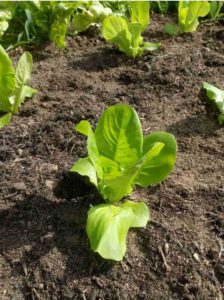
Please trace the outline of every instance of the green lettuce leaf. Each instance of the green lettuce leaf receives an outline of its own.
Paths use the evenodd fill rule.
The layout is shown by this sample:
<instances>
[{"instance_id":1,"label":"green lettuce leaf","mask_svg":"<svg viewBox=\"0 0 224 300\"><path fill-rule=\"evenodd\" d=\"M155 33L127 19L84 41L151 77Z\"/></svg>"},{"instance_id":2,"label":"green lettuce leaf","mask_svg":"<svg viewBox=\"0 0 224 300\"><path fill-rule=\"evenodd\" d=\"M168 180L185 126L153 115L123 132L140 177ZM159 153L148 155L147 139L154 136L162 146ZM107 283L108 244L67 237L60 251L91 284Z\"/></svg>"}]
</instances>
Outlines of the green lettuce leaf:
<instances>
[{"instance_id":1,"label":"green lettuce leaf","mask_svg":"<svg viewBox=\"0 0 224 300\"><path fill-rule=\"evenodd\" d=\"M105 176L100 186L102 194L105 200L114 203L120 201L123 197L131 194L133 186L135 182L136 177L140 176L142 174L147 177L148 173L146 173L148 170L148 166L153 158L159 155L164 146L164 143L155 143L151 149L139 159L136 163L123 171L115 175L113 173Z\"/></svg>"},{"instance_id":2,"label":"green lettuce leaf","mask_svg":"<svg viewBox=\"0 0 224 300\"><path fill-rule=\"evenodd\" d=\"M103 22L101 31L103 36L108 42L112 43L116 43L117 41L117 37L119 34L119 33L123 31L128 32L128 23L126 19L122 17L118 16L108 16Z\"/></svg>"},{"instance_id":3,"label":"green lettuce leaf","mask_svg":"<svg viewBox=\"0 0 224 300\"><path fill-rule=\"evenodd\" d=\"M10 97L15 88L15 72L11 61L8 55L5 51L1 45L0 46L0 111L11 111L12 107L12 103L10 101Z\"/></svg>"},{"instance_id":4,"label":"green lettuce leaf","mask_svg":"<svg viewBox=\"0 0 224 300\"><path fill-rule=\"evenodd\" d=\"M149 51L153 51L159 49L161 45L161 43L159 42L151 43L153 42L144 42L143 45L143 49Z\"/></svg>"},{"instance_id":5,"label":"green lettuce leaf","mask_svg":"<svg viewBox=\"0 0 224 300\"><path fill-rule=\"evenodd\" d=\"M224 124L224 91L206 82L204 82L203 85L203 89L205 89L206 90L208 99L214 102L216 106L220 113L219 116L219 121L220 125Z\"/></svg>"},{"instance_id":6,"label":"green lettuce leaf","mask_svg":"<svg viewBox=\"0 0 224 300\"><path fill-rule=\"evenodd\" d=\"M130 3L131 7L131 19L130 23L126 17L120 16L111 15L105 18L102 24L101 32L104 38L110 43L114 43L122 53L123 52L129 56L135 57L142 54L145 50L151 51L157 49L161 45L158 43L154 43L154 45L149 43L143 43L142 31L146 28L149 22L149 6L148 2L137 2Z\"/></svg>"},{"instance_id":7,"label":"green lettuce leaf","mask_svg":"<svg viewBox=\"0 0 224 300\"><path fill-rule=\"evenodd\" d=\"M97 127L94 134L96 139L97 146L99 150L100 155L104 156L108 158L118 164L120 168L124 168L135 162L141 153L142 151L143 137L142 133L141 124L138 117L136 112L129 106L122 104L118 104L107 109L103 114L100 119Z\"/></svg>"},{"instance_id":8,"label":"green lettuce leaf","mask_svg":"<svg viewBox=\"0 0 224 300\"><path fill-rule=\"evenodd\" d=\"M82 176L87 176L92 184L93 184L97 187L98 185L97 180L97 176L96 171L94 167L89 158L82 158L84 159L79 159L73 166L70 171L73 172L75 172L81 175Z\"/></svg>"},{"instance_id":9,"label":"green lettuce leaf","mask_svg":"<svg viewBox=\"0 0 224 300\"><path fill-rule=\"evenodd\" d=\"M168 133L164 132L155 132L145 137L144 138L143 149L143 153L150 153L151 149L153 149L158 143L162 143L164 145L163 147L157 156L156 155L152 158L147 160L146 161L138 173L135 179L135 183L144 187L155 184L161 181L165 178L171 173L173 169L175 164L176 158L177 145L174 136Z\"/></svg>"},{"instance_id":10,"label":"green lettuce leaf","mask_svg":"<svg viewBox=\"0 0 224 300\"><path fill-rule=\"evenodd\" d=\"M180 0L179 3L178 10L178 14L179 28L181 32L191 32L196 31L197 28L199 24L198 18L200 17L204 17L209 13L210 9L210 5L208 1L192 1Z\"/></svg>"},{"instance_id":11,"label":"green lettuce leaf","mask_svg":"<svg viewBox=\"0 0 224 300\"><path fill-rule=\"evenodd\" d=\"M59 48L63 48L66 46L65 39L68 27L69 27L71 19L71 17L74 11L74 8L66 5L66 3L59 3L54 5L52 12L52 18L53 20L51 24L50 31L50 40L54 42Z\"/></svg>"},{"instance_id":12,"label":"green lettuce leaf","mask_svg":"<svg viewBox=\"0 0 224 300\"><path fill-rule=\"evenodd\" d=\"M12 1L0 1L0 38L2 37L6 30L7 30L9 26L9 22L12 18L14 14L16 7L15 3L12 3Z\"/></svg>"},{"instance_id":13,"label":"green lettuce leaf","mask_svg":"<svg viewBox=\"0 0 224 300\"><path fill-rule=\"evenodd\" d=\"M100 179L103 177L103 173L99 151L97 146L96 139L90 124L88 121L81 121L75 128L77 131L84 135L88 137L87 140L87 147L89 158L96 170L97 175Z\"/></svg>"},{"instance_id":14,"label":"green lettuce leaf","mask_svg":"<svg viewBox=\"0 0 224 300\"><path fill-rule=\"evenodd\" d=\"M94 252L98 252L103 258L117 261L121 261L126 251L126 239L128 231L131 227L142 227L146 226L149 219L149 212L147 206L143 203L136 203L128 201L118 206L107 204L102 204L91 208L88 213L87 226L87 234L90 241L91 247Z\"/></svg>"},{"instance_id":15,"label":"green lettuce leaf","mask_svg":"<svg viewBox=\"0 0 224 300\"><path fill-rule=\"evenodd\" d=\"M93 15L88 13L78 13L73 16L74 31L78 33L85 31L88 28L93 24L94 24L96 20L95 19Z\"/></svg>"},{"instance_id":16,"label":"green lettuce leaf","mask_svg":"<svg viewBox=\"0 0 224 300\"><path fill-rule=\"evenodd\" d=\"M26 52L22 55L17 65L16 72L13 67L12 62L5 50L0 45L0 112L7 112L10 114L6 114L1 117L0 126L2 127L9 124L11 117L11 113L13 114L18 112L18 109L25 99L26 97L30 97L38 91L26 85L27 81L31 78L32 64L32 57L30 53Z\"/></svg>"},{"instance_id":17,"label":"green lettuce leaf","mask_svg":"<svg viewBox=\"0 0 224 300\"><path fill-rule=\"evenodd\" d=\"M20 106L24 101L26 97L30 97L38 91L32 88L25 85L31 78L32 68L33 63L32 59L32 55L28 52L24 52L19 61L16 68L15 76L16 82L14 95L12 98L14 103L13 106L13 113L17 113Z\"/></svg>"},{"instance_id":18,"label":"green lettuce leaf","mask_svg":"<svg viewBox=\"0 0 224 300\"><path fill-rule=\"evenodd\" d=\"M131 9L131 23L140 23L141 25L142 30L146 29L150 21L149 13L150 7L149 1L135 1L130 3Z\"/></svg>"},{"instance_id":19,"label":"green lettuce leaf","mask_svg":"<svg viewBox=\"0 0 224 300\"><path fill-rule=\"evenodd\" d=\"M207 1L198 1L180 0L178 6L178 26L174 24L166 24L164 29L166 33L170 35L174 35L178 33L179 32L183 33L186 32L195 32L199 24L199 17L204 17L209 14L210 10L210 3Z\"/></svg>"},{"instance_id":20,"label":"green lettuce leaf","mask_svg":"<svg viewBox=\"0 0 224 300\"><path fill-rule=\"evenodd\" d=\"M97 24L101 24L104 19L109 15L112 14L112 10L108 7L104 7L99 1L94 1L88 8L88 9L82 6L80 8L82 11L80 13L76 13L73 17L74 31L78 32L78 33L83 31L90 27L92 25Z\"/></svg>"}]
</instances>

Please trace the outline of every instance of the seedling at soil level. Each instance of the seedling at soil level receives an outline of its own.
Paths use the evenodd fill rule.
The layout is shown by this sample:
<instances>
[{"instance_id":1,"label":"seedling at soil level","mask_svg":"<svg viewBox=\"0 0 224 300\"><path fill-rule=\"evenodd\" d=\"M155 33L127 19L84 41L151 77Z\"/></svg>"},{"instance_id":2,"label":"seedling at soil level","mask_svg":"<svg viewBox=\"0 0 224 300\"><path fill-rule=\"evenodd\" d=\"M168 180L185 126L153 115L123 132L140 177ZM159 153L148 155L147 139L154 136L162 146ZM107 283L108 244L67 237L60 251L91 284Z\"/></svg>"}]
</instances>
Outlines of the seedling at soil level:
<instances>
[{"instance_id":1,"label":"seedling at soil level","mask_svg":"<svg viewBox=\"0 0 224 300\"><path fill-rule=\"evenodd\" d=\"M11 60L8 55L5 51L1 45L0 48L0 128L10 123L12 114L18 113L18 110L20 106L24 101L26 97L30 97L38 91L35 90L25 84L30 80L31 76L32 68L32 57L30 53L26 52L22 55L19 61L15 70L14 69Z\"/></svg>"},{"instance_id":2,"label":"seedling at soil level","mask_svg":"<svg viewBox=\"0 0 224 300\"><path fill-rule=\"evenodd\" d=\"M135 1L130 4L130 21L124 16L115 16L111 15L105 18L102 24L102 35L109 43L116 44L120 51L124 52L126 55L134 57L142 55L145 50L152 51L157 49L160 47L160 43L143 42L143 38L140 33L145 30L149 23L149 1L140 2L142 1Z\"/></svg>"},{"instance_id":3,"label":"seedling at soil level","mask_svg":"<svg viewBox=\"0 0 224 300\"><path fill-rule=\"evenodd\" d=\"M71 170L89 178L90 182L96 186L106 203L93 207L88 211L87 226L87 234L89 238L92 250L99 253L104 259L110 259L118 261L122 260L126 250L126 239L128 231L131 227L145 227L149 219L149 211L145 203L141 202L124 201L119 202L124 197L131 194L134 186L137 185L144 187L157 183L165 179L173 169L176 158L176 141L173 135L165 132L155 132L143 137L141 123L135 110L127 105L121 104L117 104L106 109L100 118L97 127L95 131L93 131L89 122L84 120L74 128L80 133L87 137L87 146L88 156L77 161Z\"/></svg>"},{"instance_id":4,"label":"seedling at soil level","mask_svg":"<svg viewBox=\"0 0 224 300\"><path fill-rule=\"evenodd\" d=\"M208 99L214 102L216 106L220 113L219 116L218 121L219 119L219 124L222 125L224 124L224 91L220 89L219 89L212 85L208 83L204 82L203 85L203 89L206 90L207 95Z\"/></svg>"}]
</instances>

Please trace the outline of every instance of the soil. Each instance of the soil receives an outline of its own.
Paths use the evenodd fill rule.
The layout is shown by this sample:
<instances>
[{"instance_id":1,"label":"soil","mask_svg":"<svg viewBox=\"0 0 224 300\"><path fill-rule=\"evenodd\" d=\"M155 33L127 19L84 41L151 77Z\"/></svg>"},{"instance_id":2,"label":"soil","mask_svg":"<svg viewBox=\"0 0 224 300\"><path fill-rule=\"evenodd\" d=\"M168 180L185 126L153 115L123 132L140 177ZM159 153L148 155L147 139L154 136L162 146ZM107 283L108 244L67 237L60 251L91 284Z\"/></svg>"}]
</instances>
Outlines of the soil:
<instances>
[{"instance_id":1,"label":"soil","mask_svg":"<svg viewBox=\"0 0 224 300\"><path fill-rule=\"evenodd\" d=\"M13 117L11 125L1 130L0 139L0 299L87 299L149 299L222 300L224 290L224 179L224 128L218 125L216 111L203 102L200 91L204 81L224 88L224 60L223 23L205 23L193 34L170 37L163 32L163 27L169 18L154 15L152 19L152 24L145 34L145 39L162 42L161 49L135 60L127 58L101 39L93 30L78 37L68 38L66 50L58 50L53 44L47 43L37 47L29 47L35 61L31 86L38 89L39 93L23 105L19 115ZM128 238L128 249L124 260L119 263L102 260L98 255L91 252L85 230L86 216L89 206L102 202L96 191L86 180L67 171L78 158L86 156L86 140L72 129L82 119L89 120L94 127L104 108L119 102L131 104L139 114L145 134L157 130L164 130L175 134L178 144L178 155L175 170L163 183L145 189L137 188L131 198L145 201L151 209L151 222L144 228L130 231ZM16 62L21 48L10 53Z\"/></svg>"}]
</instances>

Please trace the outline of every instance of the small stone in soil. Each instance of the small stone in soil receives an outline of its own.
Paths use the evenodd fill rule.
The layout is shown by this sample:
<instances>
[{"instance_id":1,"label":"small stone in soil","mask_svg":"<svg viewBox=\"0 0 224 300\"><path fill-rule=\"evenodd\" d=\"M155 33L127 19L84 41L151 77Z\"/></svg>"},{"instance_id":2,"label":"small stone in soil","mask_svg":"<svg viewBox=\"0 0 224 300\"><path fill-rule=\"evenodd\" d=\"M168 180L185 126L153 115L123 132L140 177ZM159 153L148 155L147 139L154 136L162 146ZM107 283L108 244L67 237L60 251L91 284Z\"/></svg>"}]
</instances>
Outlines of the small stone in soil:
<instances>
[{"instance_id":1,"label":"small stone in soil","mask_svg":"<svg viewBox=\"0 0 224 300\"><path fill-rule=\"evenodd\" d=\"M45 183L46 187L51 190L53 189L53 186L54 182L50 180L46 180Z\"/></svg>"},{"instance_id":2,"label":"small stone in soil","mask_svg":"<svg viewBox=\"0 0 224 300\"><path fill-rule=\"evenodd\" d=\"M222 31L218 31L217 34L217 39L222 41L223 43L224 41L224 30L220 30Z\"/></svg>"},{"instance_id":3,"label":"small stone in soil","mask_svg":"<svg viewBox=\"0 0 224 300\"><path fill-rule=\"evenodd\" d=\"M26 189L26 184L25 186L24 182L18 182L13 184L13 188L16 190L21 191Z\"/></svg>"}]
</instances>

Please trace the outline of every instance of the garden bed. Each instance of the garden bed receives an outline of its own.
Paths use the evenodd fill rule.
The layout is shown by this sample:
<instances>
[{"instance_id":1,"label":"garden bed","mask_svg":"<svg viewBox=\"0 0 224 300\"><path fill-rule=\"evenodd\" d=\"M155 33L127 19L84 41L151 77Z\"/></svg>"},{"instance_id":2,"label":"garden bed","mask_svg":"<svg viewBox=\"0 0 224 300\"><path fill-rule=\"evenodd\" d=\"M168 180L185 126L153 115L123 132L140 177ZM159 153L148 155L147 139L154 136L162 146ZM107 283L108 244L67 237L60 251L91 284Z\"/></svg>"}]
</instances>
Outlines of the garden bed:
<instances>
[{"instance_id":1,"label":"garden bed","mask_svg":"<svg viewBox=\"0 0 224 300\"><path fill-rule=\"evenodd\" d=\"M33 54L34 66L31 86L38 89L38 93L21 108L20 115L13 117L11 125L1 130L0 137L0 299L6 299L189 299L221 299L224 288L224 263L221 254L224 236L224 129L218 125L216 113L202 101L200 93L202 83L206 81L220 87L224 87L224 51L223 24L203 23L196 33L173 37L169 37L163 33L163 26L168 20L164 17L154 16L152 25L145 35L146 39L163 42L161 49L136 60L128 59L90 31L85 35L67 39L67 49L59 50L51 43L28 49ZM83 119L89 120L94 127L102 111L109 106L120 102L130 104L139 113L145 134L157 130L164 130L175 134L178 144L178 154L175 170L165 182L150 188L135 190L132 199L143 199L151 209L151 221L146 228L131 231L128 238L128 250L124 261L120 263L104 261L91 252L85 230L86 213L90 205L102 202L93 187L79 176L68 174L68 170L77 159L85 156L85 138L74 132L73 126ZM14 50L10 54L16 61L20 55L19 50Z\"/></svg>"}]
</instances>

